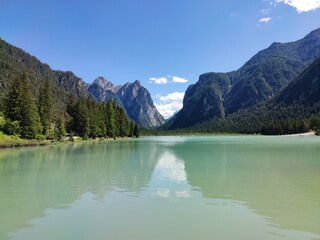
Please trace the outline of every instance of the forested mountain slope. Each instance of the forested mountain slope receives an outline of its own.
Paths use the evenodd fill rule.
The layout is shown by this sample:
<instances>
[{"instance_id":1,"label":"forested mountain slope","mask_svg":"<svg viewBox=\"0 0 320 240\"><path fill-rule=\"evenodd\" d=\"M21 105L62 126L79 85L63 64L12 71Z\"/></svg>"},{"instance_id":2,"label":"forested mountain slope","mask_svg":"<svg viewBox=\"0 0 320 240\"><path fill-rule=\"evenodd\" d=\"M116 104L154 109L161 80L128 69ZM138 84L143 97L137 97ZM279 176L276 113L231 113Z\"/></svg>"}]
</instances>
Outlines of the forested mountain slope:
<instances>
[{"instance_id":1,"label":"forested mountain slope","mask_svg":"<svg viewBox=\"0 0 320 240\"><path fill-rule=\"evenodd\" d=\"M244 133L281 134L286 134L304 132L311 130L316 130L320 135L320 56L312 63L297 77L286 87L273 98L269 100L246 109L242 109L223 118L216 117L202 124L195 125L191 128L193 131L216 132Z\"/></svg>"},{"instance_id":2,"label":"forested mountain slope","mask_svg":"<svg viewBox=\"0 0 320 240\"><path fill-rule=\"evenodd\" d=\"M316 58L320 56L320 28L311 32L307 36L300 40L288 43L274 43L268 48L259 52L254 56L239 69L237 71L226 73L207 73L200 75L199 80L196 84L190 85L187 90L183 102L183 107L177 115L169 122L164 127L168 129L186 128L209 120L213 118L219 117L223 118L230 114L250 107L273 98L290 82L302 72L302 70Z\"/></svg>"},{"instance_id":3,"label":"forested mountain slope","mask_svg":"<svg viewBox=\"0 0 320 240\"><path fill-rule=\"evenodd\" d=\"M52 70L48 65L41 62L35 57L27 53L23 50L13 46L0 38L0 112L2 111L3 99L13 81L24 73L26 73L30 82L32 91L35 98L39 99L39 91L46 81L50 83L56 108L55 111L62 113L65 109L70 95L77 97L83 97L92 95L98 102L113 100L118 105L124 108L130 118L143 127L151 127L158 126L164 123L164 119L154 105L149 92L137 81L134 83L128 83L124 85L115 86L101 77L96 79L92 84L87 84L80 78L76 76L70 71L65 72Z\"/></svg>"}]
</instances>

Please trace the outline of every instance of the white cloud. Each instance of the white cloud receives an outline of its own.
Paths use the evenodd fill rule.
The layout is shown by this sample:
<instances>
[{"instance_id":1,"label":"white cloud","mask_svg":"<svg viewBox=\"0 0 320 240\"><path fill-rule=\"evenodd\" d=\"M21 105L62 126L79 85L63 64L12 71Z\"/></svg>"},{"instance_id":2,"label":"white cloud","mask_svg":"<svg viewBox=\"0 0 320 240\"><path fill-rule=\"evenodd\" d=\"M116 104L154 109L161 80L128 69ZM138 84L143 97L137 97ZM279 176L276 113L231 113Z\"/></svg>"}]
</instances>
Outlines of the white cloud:
<instances>
[{"instance_id":1,"label":"white cloud","mask_svg":"<svg viewBox=\"0 0 320 240\"><path fill-rule=\"evenodd\" d=\"M262 18L258 21L261 22L267 23L272 20L271 18L267 17L266 18Z\"/></svg>"},{"instance_id":2,"label":"white cloud","mask_svg":"<svg viewBox=\"0 0 320 240\"><path fill-rule=\"evenodd\" d=\"M184 92L175 92L170 94L169 94L166 96L160 96L160 100L164 102L182 101L185 94Z\"/></svg>"},{"instance_id":3,"label":"white cloud","mask_svg":"<svg viewBox=\"0 0 320 240\"><path fill-rule=\"evenodd\" d=\"M275 0L276 3L283 3L295 8L298 12L299 13L306 12L320 8L320 0Z\"/></svg>"},{"instance_id":4,"label":"white cloud","mask_svg":"<svg viewBox=\"0 0 320 240\"><path fill-rule=\"evenodd\" d=\"M269 14L271 10L272 9L267 8L269 9L262 9L261 12L263 14Z\"/></svg>"},{"instance_id":5,"label":"white cloud","mask_svg":"<svg viewBox=\"0 0 320 240\"><path fill-rule=\"evenodd\" d=\"M183 104L184 92L176 92L163 96L159 96L160 103L158 104L155 103L155 105L157 109L165 119L166 119L172 116L173 115L183 107Z\"/></svg>"},{"instance_id":6,"label":"white cloud","mask_svg":"<svg viewBox=\"0 0 320 240\"><path fill-rule=\"evenodd\" d=\"M172 79L173 82L176 83L185 83L189 81L187 79L175 76L173 76Z\"/></svg>"},{"instance_id":7,"label":"white cloud","mask_svg":"<svg viewBox=\"0 0 320 240\"><path fill-rule=\"evenodd\" d=\"M159 84L161 84L159 85L164 84L168 83L168 79L166 77L154 78L156 77L153 77L149 78L149 79L151 83Z\"/></svg>"},{"instance_id":8,"label":"white cloud","mask_svg":"<svg viewBox=\"0 0 320 240\"><path fill-rule=\"evenodd\" d=\"M188 80L184 78L175 76L168 75L165 77L161 77L157 78L155 77L151 77L149 78L150 82L150 83L161 84L167 84L168 82L177 83L184 83L188 82ZM171 79L173 80L168 80Z\"/></svg>"}]
</instances>

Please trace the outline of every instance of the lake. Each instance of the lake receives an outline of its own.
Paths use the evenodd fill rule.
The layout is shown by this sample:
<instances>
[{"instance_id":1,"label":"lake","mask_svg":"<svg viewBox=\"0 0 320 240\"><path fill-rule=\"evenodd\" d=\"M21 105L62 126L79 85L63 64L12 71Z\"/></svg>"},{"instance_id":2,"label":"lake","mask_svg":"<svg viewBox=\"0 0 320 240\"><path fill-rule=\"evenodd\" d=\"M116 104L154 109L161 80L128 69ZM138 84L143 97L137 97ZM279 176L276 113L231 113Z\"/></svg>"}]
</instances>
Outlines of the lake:
<instances>
[{"instance_id":1,"label":"lake","mask_svg":"<svg viewBox=\"0 0 320 240\"><path fill-rule=\"evenodd\" d=\"M243 240L256 239L263 240L282 239L294 240L320 239L320 137L216 136L218 137L148 137L135 140L125 140L91 143L65 144L54 146L0 150L0 239L29 240L183 240L230 239Z\"/></svg>"}]
</instances>

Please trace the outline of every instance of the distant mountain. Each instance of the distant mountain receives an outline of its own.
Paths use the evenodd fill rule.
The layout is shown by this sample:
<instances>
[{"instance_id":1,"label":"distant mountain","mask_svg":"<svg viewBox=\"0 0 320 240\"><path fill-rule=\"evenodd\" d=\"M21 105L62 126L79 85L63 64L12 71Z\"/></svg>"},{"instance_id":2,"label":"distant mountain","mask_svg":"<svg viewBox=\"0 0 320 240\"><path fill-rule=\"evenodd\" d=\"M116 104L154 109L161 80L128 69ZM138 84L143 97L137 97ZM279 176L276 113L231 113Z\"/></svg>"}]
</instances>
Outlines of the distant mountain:
<instances>
[{"instance_id":1,"label":"distant mountain","mask_svg":"<svg viewBox=\"0 0 320 240\"><path fill-rule=\"evenodd\" d=\"M134 83L127 83L124 85L115 85L102 77L99 77L93 81L88 88L88 92L90 93L100 102L112 100L123 106L127 113L130 118L142 126L149 128L159 126L165 122L164 118L161 115L157 110L147 89L143 87L139 81L135 81Z\"/></svg>"},{"instance_id":2,"label":"distant mountain","mask_svg":"<svg viewBox=\"0 0 320 240\"><path fill-rule=\"evenodd\" d=\"M97 101L101 102L107 100L112 100L125 109L130 118L139 124L144 127L152 127L160 125L165 121L154 105L148 90L141 86L138 81L132 84L128 83L124 85L115 86L110 82L101 77L97 78L92 84L87 84L80 78L76 76L71 72L57 71L51 69L48 65L41 62L35 57L18 48L11 45L0 38L0 112L1 110L1 102L6 93L8 88L13 80L23 72L27 73L31 82L34 96L38 96L40 88L45 79L48 79L52 86L54 94L54 101L60 103L55 105L61 107L56 111L63 111L70 94L79 97L92 95Z\"/></svg>"},{"instance_id":3,"label":"distant mountain","mask_svg":"<svg viewBox=\"0 0 320 240\"><path fill-rule=\"evenodd\" d=\"M92 94L92 95L98 102L102 102L112 100L119 105L123 106L122 105L122 102L118 96L117 95L115 90L118 88L114 85L114 84L100 76L101 77L96 78L88 87L88 92Z\"/></svg>"},{"instance_id":4,"label":"distant mountain","mask_svg":"<svg viewBox=\"0 0 320 240\"><path fill-rule=\"evenodd\" d=\"M295 42L287 43L274 43L268 48L260 52L254 56L239 69L237 71L226 73L207 73L200 75L199 80L196 84L190 85L187 90L183 102L183 107L177 115L172 120L165 124L165 128L170 129L185 128L208 121L213 118L220 117L224 117L239 110L248 108L265 101L273 98L291 81L312 61L320 55L320 28L313 31L302 39Z\"/></svg>"}]
</instances>

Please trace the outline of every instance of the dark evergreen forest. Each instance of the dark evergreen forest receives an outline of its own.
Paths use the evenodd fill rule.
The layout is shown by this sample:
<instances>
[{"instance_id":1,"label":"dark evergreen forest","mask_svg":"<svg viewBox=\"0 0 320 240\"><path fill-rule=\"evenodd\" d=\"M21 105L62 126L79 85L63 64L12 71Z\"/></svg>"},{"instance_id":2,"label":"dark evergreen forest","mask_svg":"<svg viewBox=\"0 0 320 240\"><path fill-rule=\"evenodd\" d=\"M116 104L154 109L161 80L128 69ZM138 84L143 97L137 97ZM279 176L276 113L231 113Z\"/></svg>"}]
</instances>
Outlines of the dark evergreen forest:
<instances>
[{"instance_id":1,"label":"dark evergreen forest","mask_svg":"<svg viewBox=\"0 0 320 240\"><path fill-rule=\"evenodd\" d=\"M15 135L25 139L54 140L62 141L67 136L72 140L76 135L84 139L95 138L139 137L139 128L133 121L129 120L124 110L111 101L108 102L98 103L91 97L87 95L79 96L70 93L66 104L61 104L61 101L57 101L52 91L53 87L48 79L43 80L40 87L39 94L35 96L29 77L25 72L16 77L9 87L9 89L3 100L1 118L0 130L9 135Z\"/></svg>"}]
</instances>

